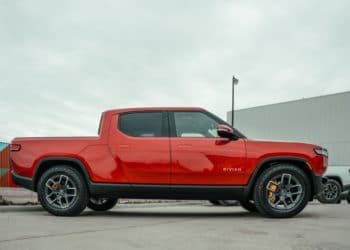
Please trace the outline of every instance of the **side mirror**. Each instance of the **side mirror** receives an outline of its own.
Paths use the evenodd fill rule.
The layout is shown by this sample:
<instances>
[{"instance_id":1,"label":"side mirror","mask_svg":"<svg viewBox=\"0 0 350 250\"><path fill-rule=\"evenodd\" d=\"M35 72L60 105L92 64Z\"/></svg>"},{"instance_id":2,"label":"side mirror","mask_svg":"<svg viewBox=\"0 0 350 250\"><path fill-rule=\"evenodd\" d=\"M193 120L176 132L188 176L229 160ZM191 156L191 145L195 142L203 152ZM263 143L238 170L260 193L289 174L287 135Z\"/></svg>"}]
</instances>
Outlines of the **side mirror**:
<instances>
[{"instance_id":1,"label":"side mirror","mask_svg":"<svg viewBox=\"0 0 350 250\"><path fill-rule=\"evenodd\" d=\"M217 127L217 132L220 137L227 138L231 139L234 138L234 130L230 127L226 125L222 124L219 124Z\"/></svg>"}]
</instances>

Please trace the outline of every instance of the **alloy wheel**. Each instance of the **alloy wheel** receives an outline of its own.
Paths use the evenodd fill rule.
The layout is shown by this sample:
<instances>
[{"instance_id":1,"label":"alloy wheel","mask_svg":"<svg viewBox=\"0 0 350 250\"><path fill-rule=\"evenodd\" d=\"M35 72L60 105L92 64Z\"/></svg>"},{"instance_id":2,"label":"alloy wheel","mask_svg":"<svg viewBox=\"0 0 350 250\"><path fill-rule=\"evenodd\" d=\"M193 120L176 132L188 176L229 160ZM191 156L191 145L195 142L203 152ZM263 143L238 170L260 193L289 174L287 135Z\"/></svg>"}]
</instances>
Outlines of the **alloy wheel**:
<instances>
[{"instance_id":1,"label":"alloy wheel","mask_svg":"<svg viewBox=\"0 0 350 250\"><path fill-rule=\"evenodd\" d=\"M325 199L327 200L331 200L336 199L339 194L338 186L331 182L327 182L327 183L324 188L323 193Z\"/></svg>"},{"instance_id":2,"label":"alloy wheel","mask_svg":"<svg viewBox=\"0 0 350 250\"><path fill-rule=\"evenodd\" d=\"M45 198L49 205L56 208L60 209L64 209L68 208L76 201L77 197L77 188L73 181L66 175L60 174L62 175L56 175L48 179L45 184Z\"/></svg>"},{"instance_id":3,"label":"alloy wheel","mask_svg":"<svg viewBox=\"0 0 350 250\"><path fill-rule=\"evenodd\" d=\"M283 173L276 176L271 179L266 186L267 192L267 199L270 206L275 209L280 210L289 210L294 208L298 204L302 197L303 193L303 188L300 182L296 177L291 174L287 173Z\"/></svg>"}]
</instances>

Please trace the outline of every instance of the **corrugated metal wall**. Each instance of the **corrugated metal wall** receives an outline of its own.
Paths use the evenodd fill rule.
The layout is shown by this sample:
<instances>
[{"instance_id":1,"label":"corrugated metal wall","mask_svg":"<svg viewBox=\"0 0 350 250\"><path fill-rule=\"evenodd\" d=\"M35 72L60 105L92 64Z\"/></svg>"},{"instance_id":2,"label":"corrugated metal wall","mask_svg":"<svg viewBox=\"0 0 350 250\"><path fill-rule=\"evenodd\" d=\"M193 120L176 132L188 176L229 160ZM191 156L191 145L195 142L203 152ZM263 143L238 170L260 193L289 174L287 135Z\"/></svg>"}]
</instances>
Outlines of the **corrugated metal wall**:
<instances>
[{"instance_id":1,"label":"corrugated metal wall","mask_svg":"<svg viewBox=\"0 0 350 250\"><path fill-rule=\"evenodd\" d=\"M9 144L2 142L0 142L0 187L13 187L15 186L12 180L10 173L10 153Z\"/></svg>"},{"instance_id":2,"label":"corrugated metal wall","mask_svg":"<svg viewBox=\"0 0 350 250\"><path fill-rule=\"evenodd\" d=\"M329 151L330 155L329 161L330 165L339 166L350 166L350 113L349 109L350 105L350 91L341 93L304 99L269 105L255 107L246 109L242 109L235 112L235 127L237 128L249 138L276 140L281 140L298 141L316 144L326 147ZM231 112L228 112L228 120L230 120Z\"/></svg>"}]
</instances>

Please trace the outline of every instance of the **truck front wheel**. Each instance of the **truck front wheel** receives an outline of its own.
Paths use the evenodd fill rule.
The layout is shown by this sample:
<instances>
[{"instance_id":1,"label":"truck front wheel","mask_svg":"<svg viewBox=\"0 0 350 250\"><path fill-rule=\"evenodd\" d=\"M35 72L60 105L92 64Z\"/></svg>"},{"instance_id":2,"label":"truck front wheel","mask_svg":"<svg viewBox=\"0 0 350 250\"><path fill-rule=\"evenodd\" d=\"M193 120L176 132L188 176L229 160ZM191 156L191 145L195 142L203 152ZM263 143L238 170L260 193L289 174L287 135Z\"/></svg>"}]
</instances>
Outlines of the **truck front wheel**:
<instances>
[{"instance_id":1,"label":"truck front wheel","mask_svg":"<svg viewBox=\"0 0 350 250\"><path fill-rule=\"evenodd\" d=\"M89 199L86 184L81 174L75 169L69 166L62 165L56 166L49 169L43 173L38 182L37 188L38 198L42 206L50 213L57 216L72 216L80 214L86 207Z\"/></svg>"},{"instance_id":2,"label":"truck front wheel","mask_svg":"<svg viewBox=\"0 0 350 250\"><path fill-rule=\"evenodd\" d=\"M259 177L255 186L254 193L254 204L259 212L264 216L276 218L288 218L296 215L302 211L311 197L311 184L309 179L304 172L298 167L288 163L280 163L265 170Z\"/></svg>"}]
</instances>

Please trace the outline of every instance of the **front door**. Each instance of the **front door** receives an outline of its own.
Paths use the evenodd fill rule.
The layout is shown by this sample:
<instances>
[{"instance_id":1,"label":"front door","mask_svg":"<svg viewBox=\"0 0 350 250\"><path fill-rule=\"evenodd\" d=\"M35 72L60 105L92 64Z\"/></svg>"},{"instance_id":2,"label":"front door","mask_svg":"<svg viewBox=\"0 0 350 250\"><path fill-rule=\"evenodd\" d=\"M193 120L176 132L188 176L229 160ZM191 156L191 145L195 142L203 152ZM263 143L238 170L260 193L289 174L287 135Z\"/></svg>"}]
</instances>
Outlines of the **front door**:
<instances>
[{"instance_id":1,"label":"front door","mask_svg":"<svg viewBox=\"0 0 350 250\"><path fill-rule=\"evenodd\" d=\"M217 127L220 121L213 116L203 111L174 111L170 112L171 128L171 134L172 136L170 140L172 165L171 170L171 183L175 185L181 184L194 185L242 185L245 179L245 143L243 139L231 140L217 136Z\"/></svg>"},{"instance_id":2,"label":"front door","mask_svg":"<svg viewBox=\"0 0 350 250\"><path fill-rule=\"evenodd\" d=\"M135 112L123 113L116 116L116 127L110 129L111 132L109 144L116 164L116 171L126 182L136 184L170 184L170 153L168 131L168 127L167 112L159 111L149 111L145 112Z\"/></svg>"}]
</instances>

